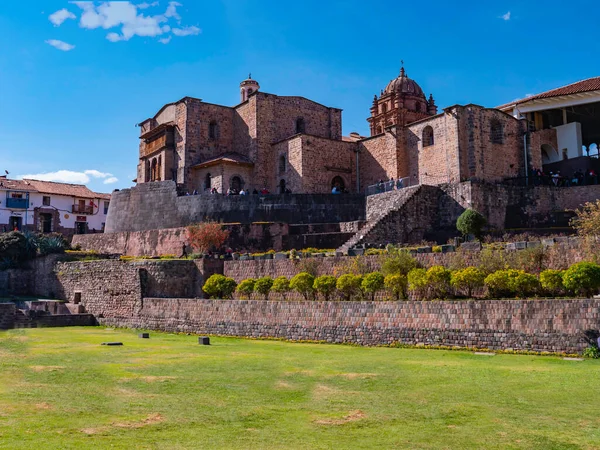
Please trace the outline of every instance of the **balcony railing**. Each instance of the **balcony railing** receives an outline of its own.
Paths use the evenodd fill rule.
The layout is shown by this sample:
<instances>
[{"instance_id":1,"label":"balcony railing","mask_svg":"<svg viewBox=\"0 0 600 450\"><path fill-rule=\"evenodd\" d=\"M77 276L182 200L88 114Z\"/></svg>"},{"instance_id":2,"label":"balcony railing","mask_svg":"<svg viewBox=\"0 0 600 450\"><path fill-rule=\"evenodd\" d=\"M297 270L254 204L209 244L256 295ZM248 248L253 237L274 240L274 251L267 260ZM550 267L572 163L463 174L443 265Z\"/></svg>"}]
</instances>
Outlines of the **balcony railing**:
<instances>
[{"instance_id":1,"label":"balcony railing","mask_svg":"<svg viewBox=\"0 0 600 450\"><path fill-rule=\"evenodd\" d=\"M29 199L27 198L10 198L10 197L6 199L6 208L23 209L28 209L29 207Z\"/></svg>"},{"instance_id":2,"label":"balcony railing","mask_svg":"<svg viewBox=\"0 0 600 450\"><path fill-rule=\"evenodd\" d=\"M73 205L72 208L72 213L75 214L93 214L93 206L91 205Z\"/></svg>"},{"instance_id":3,"label":"balcony railing","mask_svg":"<svg viewBox=\"0 0 600 450\"><path fill-rule=\"evenodd\" d=\"M172 131L166 131L165 133L151 141L145 143L141 149L140 157L144 157L164 148L174 148L174 135Z\"/></svg>"}]
</instances>

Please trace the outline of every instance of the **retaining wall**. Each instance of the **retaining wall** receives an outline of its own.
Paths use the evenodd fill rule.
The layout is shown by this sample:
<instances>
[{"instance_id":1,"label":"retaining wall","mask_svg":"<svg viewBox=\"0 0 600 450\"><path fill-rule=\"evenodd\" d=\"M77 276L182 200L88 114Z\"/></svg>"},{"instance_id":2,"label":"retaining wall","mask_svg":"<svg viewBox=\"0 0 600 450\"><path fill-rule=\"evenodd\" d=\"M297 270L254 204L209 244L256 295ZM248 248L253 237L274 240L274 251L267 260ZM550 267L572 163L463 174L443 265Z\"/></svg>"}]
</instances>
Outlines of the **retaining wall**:
<instances>
[{"instance_id":1,"label":"retaining wall","mask_svg":"<svg viewBox=\"0 0 600 450\"><path fill-rule=\"evenodd\" d=\"M16 310L16 307L14 303L0 303L0 330L7 329L12 329L14 326Z\"/></svg>"}]
</instances>

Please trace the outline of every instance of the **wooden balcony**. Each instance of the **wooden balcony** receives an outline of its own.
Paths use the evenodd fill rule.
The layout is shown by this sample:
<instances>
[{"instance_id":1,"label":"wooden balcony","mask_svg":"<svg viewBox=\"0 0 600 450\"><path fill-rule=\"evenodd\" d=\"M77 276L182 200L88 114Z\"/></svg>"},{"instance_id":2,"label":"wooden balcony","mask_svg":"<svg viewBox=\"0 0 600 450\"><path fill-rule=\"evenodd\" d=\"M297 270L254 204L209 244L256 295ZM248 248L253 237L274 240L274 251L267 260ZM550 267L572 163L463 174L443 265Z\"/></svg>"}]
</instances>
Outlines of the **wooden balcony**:
<instances>
[{"instance_id":1,"label":"wooden balcony","mask_svg":"<svg viewBox=\"0 0 600 450\"><path fill-rule=\"evenodd\" d=\"M165 148L174 148L174 134L172 130L164 130L163 132L153 139L149 139L145 141L140 150L140 157L145 157L152 154Z\"/></svg>"},{"instance_id":2,"label":"wooden balcony","mask_svg":"<svg viewBox=\"0 0 600 450\"><path fill-rule=\"evenodd\" d=\"M93 214L93 206L91 205L81 205L76 204L72 205L72 213L75 214L86 214L90 215Z\"/></svg>"}]
</instances>

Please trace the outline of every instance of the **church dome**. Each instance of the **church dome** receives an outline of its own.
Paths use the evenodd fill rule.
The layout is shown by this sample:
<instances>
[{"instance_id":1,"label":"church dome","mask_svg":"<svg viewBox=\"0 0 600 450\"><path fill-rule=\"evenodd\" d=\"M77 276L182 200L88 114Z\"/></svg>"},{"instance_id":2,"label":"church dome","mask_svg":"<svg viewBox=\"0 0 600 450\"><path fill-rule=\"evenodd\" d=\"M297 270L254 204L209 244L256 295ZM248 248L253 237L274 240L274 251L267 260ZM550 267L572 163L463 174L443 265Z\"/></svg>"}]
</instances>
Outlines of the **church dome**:
<instances>
[{"instance_id":1,"label":"church dome","mask_svg":"<svg viewBox=\"0 0 600 450\"><path fill-rule=\"evenodd\" d=\"M399 77L393 80L388 84L383 92L384 95L389 93L398 92L411 95L425 98L423 91L419 85L415 81L411 79L407 76L403 67L402 68Z\"/></svg>"}]
</instances>

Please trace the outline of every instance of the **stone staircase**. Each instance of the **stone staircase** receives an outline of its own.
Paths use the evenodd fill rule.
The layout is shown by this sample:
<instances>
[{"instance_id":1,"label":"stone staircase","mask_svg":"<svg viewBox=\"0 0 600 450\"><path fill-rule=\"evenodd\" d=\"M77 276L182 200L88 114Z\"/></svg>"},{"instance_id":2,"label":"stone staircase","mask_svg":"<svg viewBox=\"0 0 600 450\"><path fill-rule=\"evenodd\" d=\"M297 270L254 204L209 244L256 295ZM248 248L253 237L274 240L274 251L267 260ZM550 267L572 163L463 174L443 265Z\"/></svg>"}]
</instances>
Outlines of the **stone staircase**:
<instances>
[{"instance_id":1,"label":"stone staircase","mask_svg":"<svg viewBox=\"0 0 600 450\"><path fill-rule=\"evenodd\" d=\"M37 328L37 323L26 315L26 314L23 310L17 309L15 313L14 328Z\"/></svg>"},{"instance_id":2,"label":"stone staircase","mask_svg":"<svg viewBox=\"0 0 600 450\"><path fill-rule=\"evenodd\" d=\"M360 244L366 240L371 232L377 228L390 214L395 213L399 210L412 198L420 192L421 185L374 195L367 198L367 213L366 215L367 221L363 228L359 231L340 247L336 250L344 254L348 254L348 250Z\"/></svg>"}]
</instances>

